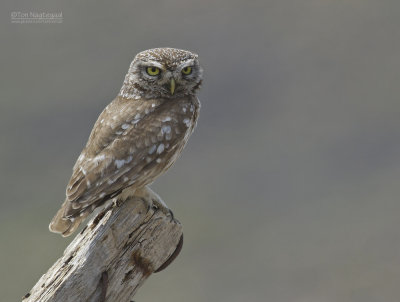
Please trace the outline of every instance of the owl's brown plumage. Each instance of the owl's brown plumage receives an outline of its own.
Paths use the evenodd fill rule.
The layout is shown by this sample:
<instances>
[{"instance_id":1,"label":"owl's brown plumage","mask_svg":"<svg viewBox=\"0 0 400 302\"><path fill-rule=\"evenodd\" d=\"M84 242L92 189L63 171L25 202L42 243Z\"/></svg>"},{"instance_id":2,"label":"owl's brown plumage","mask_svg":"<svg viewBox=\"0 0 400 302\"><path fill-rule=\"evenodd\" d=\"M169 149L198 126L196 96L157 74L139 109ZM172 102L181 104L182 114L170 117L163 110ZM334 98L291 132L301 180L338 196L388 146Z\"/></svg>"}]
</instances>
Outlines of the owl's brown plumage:
<instances>
[{"instance_id":1,"label":"owl's brown plumage","mask_svg":"<svg viewBox=\"0 0 400 302\"><path fill-rule=\"evenodd\" d=\"M103 110L95 124L86 145L73 168L73 173L66 189L66 200L50 224L50 230L68 236L79 226L80 222L96 208L128 188L133 192L151 183L174 163L185 145L197 122L200 104L195 94L202 82L202 71L195 54L187 51L168 48L158 48L139 53L133 61L125 78L124 84L118 96ZM156 72L148 68L158 68ZM191 72L187 73L189 67Z\"/></svg>"}]
</instances>

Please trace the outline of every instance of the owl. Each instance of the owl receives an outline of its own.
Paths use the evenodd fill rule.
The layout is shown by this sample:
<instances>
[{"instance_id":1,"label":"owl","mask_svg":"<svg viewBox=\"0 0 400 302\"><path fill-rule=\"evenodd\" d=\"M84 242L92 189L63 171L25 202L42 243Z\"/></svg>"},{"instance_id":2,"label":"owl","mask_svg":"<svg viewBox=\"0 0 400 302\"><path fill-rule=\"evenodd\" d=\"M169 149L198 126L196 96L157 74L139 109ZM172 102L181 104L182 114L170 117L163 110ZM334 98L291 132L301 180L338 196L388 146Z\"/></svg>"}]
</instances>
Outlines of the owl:
<instances>
[{"instance_id":1,"label":"owl","mask_svg":"<svg viewBox=\"0 0 400 302\"><path fill-rule=\"evenodd\" d=\"M199 115L200 104L196 94L202 83L202 70L196 54L183 50L171 48L155 48L138 53L132 62L126 75L118 96L105 108L98 118L92 130L87 143L73 167L73 172L66 189L66 198L60 209L52 220L49 226L49 230L67 237L76 230L81 222L95 209L114 197L125 199L131 196L149 196L165 210L166 206L148 187L157 177L165 172L177 160L194 129Z\"/></svg>"}]
</instances>

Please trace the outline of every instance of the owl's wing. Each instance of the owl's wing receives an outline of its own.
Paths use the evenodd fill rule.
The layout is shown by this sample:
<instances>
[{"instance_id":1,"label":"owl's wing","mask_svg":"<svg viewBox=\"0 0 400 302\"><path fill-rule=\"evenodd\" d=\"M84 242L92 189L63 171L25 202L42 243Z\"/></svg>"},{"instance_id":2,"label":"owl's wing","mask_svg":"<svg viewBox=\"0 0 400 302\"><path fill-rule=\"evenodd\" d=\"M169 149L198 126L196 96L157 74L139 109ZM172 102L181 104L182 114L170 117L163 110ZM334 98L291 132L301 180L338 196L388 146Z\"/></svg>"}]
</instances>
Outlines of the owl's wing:
<instances>
[{"instance_id":1,"label":"owl's wing","mask_svg":"<svg viewBox=\"0 0 400 302\"><path fill-rule=\"evenodd\" d=\"M122 191L126 187L136 184L140 187L152 182L170 163L169 158L179 153L187 139L185 135L193 129L197 113L190 109L191 105L183 102L178 106L176 102L167 102L159 103L147 100L140 105L134 105L123 99L115 99L101 114L94 127L86 146L74 167L73 174L67 187L67 206L64 213L64 217L74 217L85 211L89 206L93 208Z\"/></svg>"}]
</instances>

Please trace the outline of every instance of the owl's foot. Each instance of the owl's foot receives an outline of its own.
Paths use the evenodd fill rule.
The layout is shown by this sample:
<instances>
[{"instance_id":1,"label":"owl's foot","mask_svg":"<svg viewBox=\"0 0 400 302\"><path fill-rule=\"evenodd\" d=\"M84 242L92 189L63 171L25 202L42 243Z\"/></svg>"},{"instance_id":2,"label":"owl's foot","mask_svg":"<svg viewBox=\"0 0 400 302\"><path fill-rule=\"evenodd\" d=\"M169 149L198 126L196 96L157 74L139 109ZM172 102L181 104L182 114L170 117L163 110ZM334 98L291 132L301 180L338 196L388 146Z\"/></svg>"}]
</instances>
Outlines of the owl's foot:
<instances>
[{"instance_id":1,"label":"owl's foot","mask_svg":"<svg viewBox=\"0 0 400 302\"><path fill-rule=\"evenodd\" d=\"M148 187L147 186L145 187L140 189L135 192L135 196L141 197L143 200L147 201L148 205L148 210L151 208L158 210L159 210L163 213L168 217L170 217L171 221L175 221L173 213L168 207L158 194L156 193Z\"/></svg>"},{"instance_id":2,"label":"owl's foot","mask_svg":"<svg viewBox=\"0 0 400 302\"><path fill-rule=\"evenodd\" d=\"M163 200L159 199L153 199L152 202L152 207L155 209L159 210L163 213L168 217L170 217L171 221L175 221L173 212L172 211L172 210L168 208L165 204Z\"/></svg>"}]
</instances>

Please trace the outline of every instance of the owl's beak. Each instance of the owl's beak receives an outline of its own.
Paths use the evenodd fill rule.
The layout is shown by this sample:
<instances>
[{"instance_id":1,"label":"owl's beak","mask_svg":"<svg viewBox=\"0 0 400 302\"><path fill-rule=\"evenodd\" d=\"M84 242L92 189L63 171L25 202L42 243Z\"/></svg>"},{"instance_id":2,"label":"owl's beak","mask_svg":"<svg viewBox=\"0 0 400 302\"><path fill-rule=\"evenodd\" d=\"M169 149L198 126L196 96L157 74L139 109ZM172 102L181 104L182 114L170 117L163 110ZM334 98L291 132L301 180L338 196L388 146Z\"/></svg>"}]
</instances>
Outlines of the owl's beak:
<instances>
[{"instance_id":1,"label":"owl's beak","mask_svg":"<svg viewBox=\"0 0 400 302\"><path fill-rule=\"evenodd\" d=\"M172 78L171 77L170 88L171 95L173 95L175 91L175 87L176 85L175 80L176 79Z\"/></svg>"}]
</instances>

